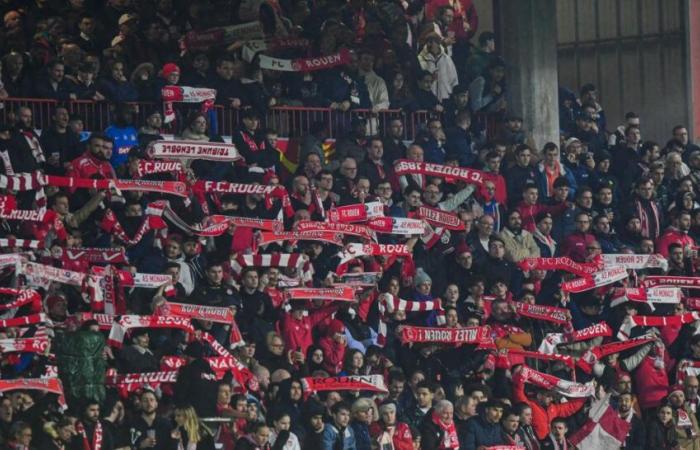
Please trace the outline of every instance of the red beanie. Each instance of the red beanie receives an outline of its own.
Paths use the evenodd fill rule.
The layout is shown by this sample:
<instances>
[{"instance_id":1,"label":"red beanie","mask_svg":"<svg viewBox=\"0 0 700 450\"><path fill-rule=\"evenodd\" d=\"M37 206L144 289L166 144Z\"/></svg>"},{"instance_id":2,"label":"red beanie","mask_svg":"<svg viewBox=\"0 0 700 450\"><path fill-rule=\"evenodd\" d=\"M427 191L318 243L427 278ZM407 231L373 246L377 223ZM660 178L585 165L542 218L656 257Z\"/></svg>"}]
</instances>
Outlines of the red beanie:
<instances>
[{"instance_id":1,"label":"red beanie","mask_svg":"<svg viewBox=\"0 0 700 450\"><path fill-rule=\"evenodd\" d=\"M329 333L331 335L336 334L334 333L344 334L345 330L345 328L344 323L339 320L335 319L330 322L330 323L328 327Z\"/></svg>"},{"instance_id":2,"label":"red beanie","mask_svg":"<svg viewBox=\"0 0 700 450\"><path fill-rule=\"evenodd\" d=\"M167 79L171 74L177 72L177 73L181 73L180 68L174 63L166 63L161 70L162 77Z\"/></svg>"}]
</instances>

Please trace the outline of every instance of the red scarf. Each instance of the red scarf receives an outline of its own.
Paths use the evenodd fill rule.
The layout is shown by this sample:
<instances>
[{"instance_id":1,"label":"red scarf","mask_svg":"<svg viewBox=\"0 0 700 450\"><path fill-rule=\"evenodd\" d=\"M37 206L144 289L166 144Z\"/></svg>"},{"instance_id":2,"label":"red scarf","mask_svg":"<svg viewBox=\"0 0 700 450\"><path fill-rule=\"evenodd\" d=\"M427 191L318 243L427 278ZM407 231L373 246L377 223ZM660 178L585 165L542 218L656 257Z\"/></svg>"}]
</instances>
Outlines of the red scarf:
<instances>
[{"instance_id":1,"label":"red scarf","mask_svg":"<svg viewBox=\"0 0 700 450\"><path fill-rule=\"evenodd\" d=\"M454 422L450 423L449 425L445 424L441 421L437 411L433 411L431 419L437 425L439 429L443 431L443 437L438 448L446 450L450 449L459 450L459 441Z\"/></svg>"},{"instance_id":2,"label":"red scarf","mask_svg":"<svg viewBox=\"0 0 700 450\"><path fill-rule=\"evenodd\" d=\"M82 437L84 450L101 450L102 447L103 433L101 422L98 420L96 423L95 428L93 434L93 442L90 446L84 425L80 422L76 422L76 430Z\"/></svg>"}]
</instances>

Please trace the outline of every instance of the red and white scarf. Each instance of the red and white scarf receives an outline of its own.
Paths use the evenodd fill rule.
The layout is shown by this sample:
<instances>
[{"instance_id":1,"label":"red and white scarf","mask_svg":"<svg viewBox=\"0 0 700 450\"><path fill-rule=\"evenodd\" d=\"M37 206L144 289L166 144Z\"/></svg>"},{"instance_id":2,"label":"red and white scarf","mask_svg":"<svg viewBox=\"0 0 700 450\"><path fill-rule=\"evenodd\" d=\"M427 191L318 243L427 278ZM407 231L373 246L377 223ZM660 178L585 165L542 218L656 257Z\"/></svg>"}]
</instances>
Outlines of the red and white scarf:
<instances>
[{"instance_id":1,"label":"red and white scarf","mask_svg":"<svg viewBox=\"0 0 700 450\"><path fill-rule=\"evenodd\" d=\"M383 375L361 375L355 376L351 375L349 376L327 377L305 377L301 379L303 391L308 394L315 392L328 391L365 391L387 393L388 391L385 385Z\"/></svg>"},{"instance_id":2,"label":"red and white scarf","mask_svg":"<svg viewBox=\"0 0 700 450\"><path fill-rule=\"evenodd\" d=\"M135 176L140 178L146 175L174 172L179 173L183 172L183 167L181 162L177 161L151 160L151 161L140 159L137 160L137 164Z\"/></svg>"},{"instance_id":3,"label":"red and white scarf","mask_svg":"<svg viewBox=\"0 0 700 450\"><path fill-rule=\"evenodd\" d=\"M172 123L176 119L173 103L202 103L200 111L205 114L213 107L216 96L216 89L200 88L184 86L176 86L168 85L161 88L161 93L163 101L164 115L164 124Z\"/></svg>"},{"instance_id":4,"label":"red and white scarf","mask_svg":"<svg viewBox=\"0 0 700 450\"><path fill-rule=\"evenodd\" d=\"M524 271L539 270L563 270L577 275L583 277L589 276L600 270L600 264L594 263L578 263L567 257L546 258L536 257L528 257L530 258L525 258L518 263L519 268Z\"/></svg>"},{"instance_id":5,"label":"red and white scarf","mask_svg":"<svg viewBox=\"0 0 700 450\"><path fill-rule=\"evenodd\" d=\"M607 337L612 336L613 331L606 322L600 322L589 327L569 333L549 333L542 341L538 350L540 352L546 354L555 354L557 345L583 341L592 339L598 337Z\"/></svg>"},{"instance_id":6,"label":"red and white scarf","mask_svg":"<svg viewBox=\"0 0 700 450\"><path fill-rule=\"evenodd\" d=\"M522 366L522 370L518 372L514 375L514 379L517 377L522 379L523 382L529 383L546 389L555 391L561 395L572 398L586 398L594 395L595 389L593 382L583 384L561 379L555 376L543 373L526 366Z\"/></svg>"},{"instance_id":7,"label":"red and white scarf","mask_svg":"<svg viewBox=\"0 0 700 450\"><path fill-rule=\"evenodd\" d=\"M165 316L160 316L154 315L150 316L128 315L122 315L118 321L112 323L112 327L109 334L108 340L108 344L115 347L120 348L127 331L133 328L149 328L153 329L170 328L180 329L189 333L194 333L194 329L189 319L181 317Z\"/></svg>"},{"instance_id":8,"label":"red and white scarf","mask_svg":"<svg viewBox=\"0 0 700 450\"><path fill-rule=\"evenodd\" d=\"M274 58L263 54L259 55L259 65L261 69L276 71L295 72L306 72L329 69L334 67L341 66L348 64L350 60L350 51L344 48L338 52L333 54L307 58L287 59Z\"/></svg>"},{"instance_id":9,"label":"red and white scarf","mask_svg":"<svg viewBox=\"0 0 700 450\"><path fill-rule=\"evenodd\" d=\"M496 367L501 368L508 369L515 365L523 364L522 362L525 358L546 361L556 361L561 362L571 369L575 369L575 363L573 358L567 355L553 354L543 354L539 352L523 350L513 348L509 349L500 349L496 355Z\"/></svg>"},{"instance_id":10,"label":"red and white scarf","mask_svg":"<svg viewBox=\"0 0 700 450\"><path fill-rule=\"evenodd\" d=\"M623 267L609 269L600 271L588 276L564 282L561 284L561 288L564 292L577 293L604 286L626 279L629 276L627 270Z\"/></svg>"},{"instance_id":11,"label":"red and white scarf","mask_svg":"<svg viewBox=\"0 0 700 450\"><path fill-rule=\"evenodd\" d=\"M384 205L380 202L371 202L367 203L354 204L336 207L329 210L328 213L327 221L332 222L348 224L353 223L364 222L370 219L384 217Z\"/></svg>"},{"instance_id":12,"label":"red and white scarf","mask_svg":"<svg viewBox=\"0 0 700 450\"><path fill-rule=\"evenodd\" d=\"M592 372L592 366L606 356L615 353L620 353L629 349L654 342L654 338L640 337L628 341L620 342L614 342L594 347L586 351L577 362L578 367L588 374Z\"/></svg>"},{"instance_id":13,"label":"red and white scarf","mask_svg":"<svg viewBox=\"0 0 700 450\"><path fill-rule=\"evenodd\" d=\"M433 410L431 418L432 422L443 432L443 437L440 442L438 449L443 450L459 450L459 440L454 420L448 424L443 423L437 411Z\"/></svg>"},{"instance_id":14,"label":"red and white scarf","mask_svg":"<svg viewBox=\"0 0 700 450\"><path fill-rule=\"evenodd\" d=\"M25 352L44 354L48 352L50 341L47 336L42 338L22 338L0 339L0 353Z\"/></svg>"},{"instance_id":15,"label":"red and white scarf","mask_svg":"<svg viewBox=\"0 0 700 450\"><path fill-rule=\"evenodd\" d=\"M315 300L338 301L352 302L356 300L355 289L349 286L339 286L341 285L331 288L288 288L285 293L286 300L304 300L302 299Z\"/></svg>"},{"instance_id":16,"label":"red and white scarf","mask_svg":"<svg viewBox=\"0 0 700 450\"><path fill-rule=\"evenodd\" d=\"M93 435L92 444L90 444L84 425L78 421L75 426L77 433L82 436L83 446L83 450L102 450L103 434L102 425L99 419L95 424Z\"/></svg>"},{"instance_id":17,"label":"red and white scarf","mask_svg":"<svg viewBox=\"0 0 700 450\"><path fill-rule=\"evenodd\" d=\"M241 156L235 146L231 144L212 142L178 141L158 141L153 143L149 150L149 156L154 158L171 159L186 159L184 160L196 159L223 162L234 162L240 160Z\"/></svg>"},{"instance_id":18,"label":"red and white scarf","mask_svg":"<svg viewBox=\"0 0 700 450\"><path fill-rule=\"evenodd\" d=\"M628 340L632 329L638 326L653 327L678 326L700 320L700 313L696 311L680 315L670 316L642 316L638 315L632 316L626 316L621 325L617 335L618 339L622 341Z\"/></svg>"},{"instance_id":19,"label":"red and white scarf","mask_svg":"<svg viewBox=\"0 0 700 450\"><path fill-rule=\"evenodd\" d=\"M485 326L457 328L424 327L410 326L401 326L400 337L403 344L414 343L464 344L475 344L481 347L493 347L494 343L490 328Z\"/></svg>"},{"instance_id":20,"label":"red and white scarf","mask_svg":"<svg viewBox=\"0 0 700 450\"><path fill-rule=\"evenodd\" d=\"M168 227L161 216L164 214L164 205L155 202L148 205L144 219L139 227L133 236L129 237L126 233L123 227L119 222L115 213L111 210L106 211L100 224L102 230L113 235L123 243L128 246L132 246L138 244L149 231L162 229Z\"/></svg>"},{"instance_id":21,"label":"red and white scarf","mask_svg":"<svg viewBox=\"0 0 700 450\"><path fill-rule=\"evenodd\" d=\"M238 40L256 39L264 37L262 24L258 21L248 22L249 23L212 28L203 31L193 30L186 33L181 39L179 43L181 51L209 50L215 46L226 46L233 43Z\"/></svg>"},{"instance_id":22,"label":"red and white scarf","mask_svg":"<svg viewBox=\"0 0 700 450\"><path fill-rule=\"evenodd\" d=\"M425 224L422 220L396 217L379 217L367 221L366 225L375 232L387 234L410 236L415 235L422 235L425 231Z\"/></svg>"},{"instance_id":23,"label":"red and white scarf","mask_svg":"<svg viewBox=\"0 0 700 450\"><path fill-rule=\"evenodd\" d=\"M419 162L402 159L395 161L394 170L396 175L399 176L410 174L420 174L426 176L442 178L447 182L453 183L457 181L462 181L467 183L481 186L490 176L484 172L468 168L451 166L424 162Z\"/></svg>"},{"instance_id":24,"label":"red and white scarf","mask_svg":"<svg viewBox=\"0 0 700 450\"><path fill-rule=\"evenodd\" d=\"M700 277L670 276L647 276L641 281L641 286L647 288L661 286L674 286L687 289L700 289Z\"/></svg>"},{"instance_id":25,"label":"red and white scarf","mask_svg":"<svg viewBox=\"0 0 700 450\"><path fill-rule=\"evenodd\" d=\"M288 49L306 49L310 48L310 40L303 38L273 38L275 39L263 40L264 39L247 40L242 48L242 55L243 59L250 63L258 53L262 52L267 53Z\"/></svg>"},{"instance_id":26,"label":"red and white scarf","mask_svg":"<svg viewBox=\"0 0 700 450\"><path fill-rule=\"evenodd\" d=\"M385 292L378 297L379 318L377 342L378 346L382 347L386 344L387 328L386 321L390 315L397 311L416 312L437 311L437 321L439 325L444 325L445 321L444 312L439 297L432 301L415 301L405 300Z\"/></svg>"},{"instance_id":27,"label":"red and white scarf","mask_svg":"<svg viewBox=\"0 0 700 450\"><path fill-rule=\"evenodd\" d=\"M41 309L41 295L34 290L30 289L0 288L0 295L7 295L16 296L16 299L8 303L0 304L0 310L14 309L28 304L32 304L31 310L38 313Z\"/></svg>"},{"instance_id":28,"label":"red and white scarf","mask_svg":"<svg viewBox=\"0 0 700 450\"><path fill-rule=\"evenodd\" d=\"M256 240L256 244L259 246L268 244L274 242L281 242L286 241L295 242L300 240L319 241L341 246L343 245L343 237L342 233L331 231L311 231L305 232L298 231L280 232L263 232L259 233Z\"/></svg>"},{"instance_id":29,"label":"red and white scarf","mask_svg":"<svg viewBox=\"0 0 700 450\"><path fill-rule=\"evenodd\" d=\"M244 344L238 325L231 309L227 307L217 307L202 305L189 304L169 302L166 302L158 308L155 314L165 316L172 315L185 318L203 320L230 325L230 336L229 340L231 347L239 346Z\"/></svg>"},{"instance_id":30,"label":"red and white scarf","mask_svg":"<svg viewBox=\"0 0 700 450\"><path fill-rule=\"evenodd\" d=\"M363 225L329 222L305 221L300 221L295 224L294 229L295 231L304 232L312 232L329 231L341 233L345 235L358 237L372 241L376 241L375 234L367 227Z\"/></svg>"},{"instance_id":31,"label":"red and white scarf","mask_svg":"<svg viewBox=\"0 0 700 450\"><path fill-rule=\"evenodd\" d=\"M658 234L660 230L660 218L658 209L655 201L648 201L652 211L652 217L649 217L645 208L642 207L641 200L637 200L636 203L638 217L640 218L641 224L642 236L653 239L656 239L657 236L650 235L652 229L651 225L651 221L655 222L654 223L654 228Z\"/></svg>"},{"instance_id":32,"label":"red and white scarf","mask_svg":"<svg viewBox=\"0 0 700 450\"><path fill-rule=\"evenodd\" d=\"M0 248L16 248L36 250L45 248L44 242L38 240L18 239L10 239L0 238Z\"/></svg>"},{"instance_id":33,"label":"red and white scarf","mask_svg":"<svg viewBox=\"0 0 700 450\"><path fill-rule=\"evenodd\" d=\"M643 254L601 254L603 264L606 268L615 267L623 267L632 270L636 270L654 268L659 268L665 271L668 267L668 262L662 255L656 254L649 255Z\"/></svg>"},{"instance_id":34,"label":"red and white scarf","mask_svg":"<svg viewBox=\"0 0 700 450\"><path fill-rule=\"evenodd\" d=\"M147 191L173 195L183 197L187 197L187 186L184 182L176 181L145 180L139 179L95 179L68 177L54 176L49 175L45 177L49 186L91 189L106 190L114 188L120 191Z\"/></svg>"},{"instance_id":35,"label":"red and white scarf","mask_svg":"<svg viewBox=\"0 0 700 450\"><path fill-rule=\"evenodd\" d=\"M345 263L353 259L364 256L385 256L410 257L412 254L409 248L406 244L370 244L352 243L347 245L341 253L339 253L340 259L339 265Z\"/></svg>"},{"instance_id":36,"label":"red and white scarf","mask_svg":"<svg viewBox=\"0 0 700 450\"><path fill-rule=\"evenodd\" d=\"M296 253L287 254L281 253L272 253L268 254L248 255L239 255L231 259L231 268L234 274L238 277L245 267L278 267L295 268L297 272L297 276L302 283L310 282L313 277L313 268L307 255Z\"/></svg>"},{"instance_id":37,"label":"red and white scarf","mask_svg":"<svg viewBox=\"0 0 700 450\"><path fill-rule=\"evenodd\" d=\"M423 205L418 208L418 216L423 219L431 225L455 231L465 231L465 226L464 224L457 215L450 212L424 205Z\"/></svg>"},{"instance_id":38,"label":"red and white scarf","mask_svg":"<svg viewBox=\"0 0 700 450\"><path fill-rule=\"evenodd\" d=\"M653 303L676 304L681 302L682 294L680 288L664 287L657 287L655 288L618 288L613 291L613 296L609 306L614 307L628 301L646 303L650 306L652 311L654 310Z\"/></svg>"}]
</instances>

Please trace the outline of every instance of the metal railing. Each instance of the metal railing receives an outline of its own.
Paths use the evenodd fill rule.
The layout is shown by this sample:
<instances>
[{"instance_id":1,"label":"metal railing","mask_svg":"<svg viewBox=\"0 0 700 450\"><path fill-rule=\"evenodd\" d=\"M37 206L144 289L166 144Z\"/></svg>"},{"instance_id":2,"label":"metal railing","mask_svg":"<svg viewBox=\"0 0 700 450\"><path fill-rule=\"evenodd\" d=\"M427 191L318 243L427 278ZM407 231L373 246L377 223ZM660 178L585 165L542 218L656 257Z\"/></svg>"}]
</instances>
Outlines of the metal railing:
<instances>
[{"instance_id":1,"label":"metal railing","mask_svg":"<svg viewBox=\"0 0 700 450\"><path fill-rule=\"evenodd\" d=\"M404 140L413 140L419 132L426 129L428 119L438 114L428 111L404 112L400 110L386 110L375 112L368 110L357 110L343 111L326 108L287 106L271 107L261 119L261 126L275 130L282 137L298 137L308 134L317 121L326 124L329 138L337 138L349 131L352 119L359 116L367 118L369 134L383 134L392 119L399 118L404 122ZM57 106L65 106L71 114L79 116L82 120L86 131L105 130L112 122L115 107L113 103L87 100L60 101L49 99L23 98L7 98L0 100L0 121L7 123L13 121L12 115L21 107L29 107L33 113L34 126L40 129L48 127ZM216 105L215 110L219 135L230 136L241 123L240 110ZM162 110L161 105L147 102L133 102L136 126L144 123L148 112L156 108ZM477 115L475 119L483 121L489 137L493 135L495 128L495 121L492 116ZM179 104L175 107L181 118L198 106Z\"/></svg>"}]
</instances>

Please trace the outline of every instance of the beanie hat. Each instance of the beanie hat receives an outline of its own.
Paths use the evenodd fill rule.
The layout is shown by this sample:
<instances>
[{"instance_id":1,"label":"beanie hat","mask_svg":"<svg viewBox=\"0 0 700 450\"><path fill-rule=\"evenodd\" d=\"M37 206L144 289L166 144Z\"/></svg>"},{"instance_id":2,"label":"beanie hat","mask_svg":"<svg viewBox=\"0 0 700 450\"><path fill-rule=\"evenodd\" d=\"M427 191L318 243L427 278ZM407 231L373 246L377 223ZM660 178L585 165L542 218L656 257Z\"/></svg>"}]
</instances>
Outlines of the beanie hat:
<instances>
[{"instance_id":1,"label":"beanie hat","mask_svg":"<svg viewBox=\"0 0 700 450\"><path fill-rule=\"evenodd\" d=\"M424 283L432 283L432 279L431 278L422 268L418 268L414 277L414 286L417 287Z\"/></svg>"},{"instance_id":2,"label":"beanie hat","mask_svg":"<svg viewBox=\"0 0 700 450\"><path fill-rule=\"evenodd\" d=\"M171 74L177 72L177 73L181 73L179 66L174 63L167 63L162 67L161 72L162 77L167 79Z\"/></svg>"},{"instance_id":3,"label":"beanie hat","mask_svg":"<svg viewBox=\"0 0 700 450\"><path fill-rule=\"evenodd\" d=\"M344 334L345 330L345 325L339 320L335 319L330 322L330 323L328 327L329 334L332 335L337 333L342 334Z\"/></svg>"}]
</instances>

